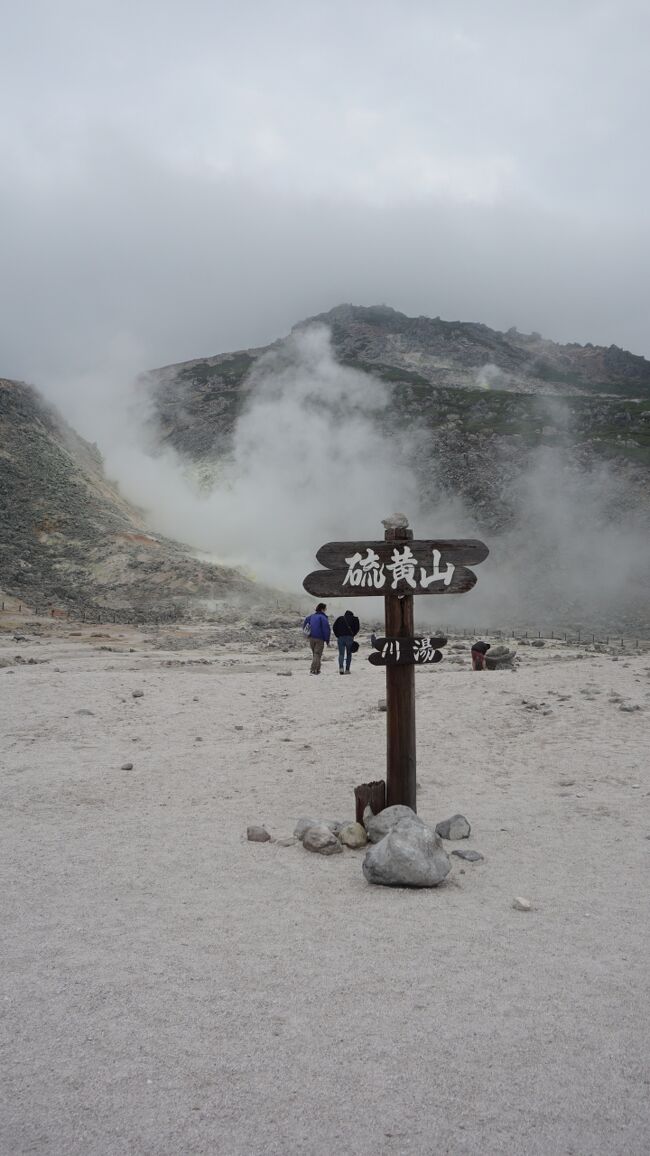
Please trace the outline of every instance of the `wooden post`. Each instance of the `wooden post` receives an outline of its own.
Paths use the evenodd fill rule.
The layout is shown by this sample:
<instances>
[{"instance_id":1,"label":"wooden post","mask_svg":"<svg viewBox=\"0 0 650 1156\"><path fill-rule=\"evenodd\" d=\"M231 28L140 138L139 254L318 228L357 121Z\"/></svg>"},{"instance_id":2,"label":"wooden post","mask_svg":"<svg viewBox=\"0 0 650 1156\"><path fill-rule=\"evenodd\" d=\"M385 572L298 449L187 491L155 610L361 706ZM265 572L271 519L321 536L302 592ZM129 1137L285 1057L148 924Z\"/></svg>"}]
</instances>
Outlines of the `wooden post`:
<instances>
[{"instance_id":1,"label":"wooden post","mask_svg":"<svg viewBox=\"0 0 650 1156\"><path fill-rule=\"evenodd\" d=\"M416 810L416 744L415 721L415 665L388 665L386 670L387 724L387 772L386 799L387 805L402 804ZM385 632L387 637L412 637L414 632L413 596L409 595L402 596L388 595L385 599ZM413 533L409 528L396 527L385 529L385 541L395 541L397 547L413 539Z\"/></svg>"}]
</instances>

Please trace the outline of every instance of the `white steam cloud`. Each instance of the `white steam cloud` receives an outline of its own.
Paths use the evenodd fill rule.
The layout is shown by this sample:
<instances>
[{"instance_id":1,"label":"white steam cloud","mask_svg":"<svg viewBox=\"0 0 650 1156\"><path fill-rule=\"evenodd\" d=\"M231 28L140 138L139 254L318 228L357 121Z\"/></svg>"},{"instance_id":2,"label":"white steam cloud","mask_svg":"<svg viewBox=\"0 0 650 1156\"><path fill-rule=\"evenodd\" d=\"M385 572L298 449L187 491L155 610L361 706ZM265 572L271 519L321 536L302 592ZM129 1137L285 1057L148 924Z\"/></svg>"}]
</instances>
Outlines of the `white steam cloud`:
<instances>
[{"instance_id":1,"label":"white steam cloud","mask_svg":"<svg viewBox=\"0 0 650 1156\"><path fill-rule=\"evenodd\" d=\"M417 486L408 461L415 445L382 433L378 423L390 400L390 387L372 376L335 363L327 328L313 325L257 360L249 379L244 409L238 420L230 457L215 464L211 488L206 492L205 471L193 470L170 448L153 456L146 448L147 399L100 389L109 400L99 439L109 475L116 478L127 498L147 511L153 529L194 546L213 561L240 567L259 580L297 591L305 574L318 566L313 556L320 543L333 538L380 538L382 518L397 508L418 511Z\"/></svg>"},{"instance_id":2,"label":"white steam cloud","mask_svg":"<svg viewBox=\"0 0 650 1156\"><path fill-rule=\"evenodd\" d=\"M406 510L417 537L481 537L490 546L490 557L477 569L479 583L468 596L419 598L416 607L419 624L502 626L532 625L550 628L564 624L600 629L642 626L650 557L649 536L637 490L623 472L601 465L585 471L572 459L568 412L563 404L549 398L549 421L560 438L556 447L537 450L508 497L515 521L499 535L481 530L460 499L430 485L438 464L431 457L430 430L396 434L387 419L392 387L372 376L336 363L326 327L314 326L297 332L257 360L248 379L243 410L237 422L230 456L215 463L209 481L169 448L154 454L147 448L150 399L132 385L134 363L144 355L125 338L116 343L103 371L56 394L71 420L87 438L97 437L109 476L117 479L124 495L144 510L152 529L187 543L211 560L239 567L257 580L299 594L303 577L316 566L314 552L324 541L377 539L382 536L381 519L394 510ZM364 602L361 609L376 619L382 614L378 600ZM421 496L422 469L427 471L426 501Z\"/></svg>"}]
</instances>

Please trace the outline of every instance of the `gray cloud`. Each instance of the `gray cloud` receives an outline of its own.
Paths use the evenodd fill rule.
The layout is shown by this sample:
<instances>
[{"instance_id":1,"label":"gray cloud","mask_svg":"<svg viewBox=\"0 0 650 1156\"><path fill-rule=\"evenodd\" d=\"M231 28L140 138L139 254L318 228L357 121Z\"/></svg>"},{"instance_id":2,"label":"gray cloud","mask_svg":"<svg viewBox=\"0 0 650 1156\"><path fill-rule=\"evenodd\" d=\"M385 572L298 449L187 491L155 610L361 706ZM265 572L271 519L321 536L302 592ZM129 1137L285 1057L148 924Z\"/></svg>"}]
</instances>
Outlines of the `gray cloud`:
<instances>
[{"instance_id":1,"label":"gray cloud","mask_svg":"<svg viewBox=\"0 0 650 1156\"><path fill-rule=\"evenodd\" d=\"M498 328L537 329L559 340L611 342L648 354L648 162L644 127L648 105L647 51L650 16L642 3L552 2L544 5L406 2L239 4L236 10L205 2L34 2L5 14L0 75L0 148L5 176L0 193L0 281L0 373L33 379L48 390L103 363L115 343L139 350L142 367L270 341L297 320L345 299L363 304L382 300L408 312L481 320Z\"/></svg>"}]
</instances>

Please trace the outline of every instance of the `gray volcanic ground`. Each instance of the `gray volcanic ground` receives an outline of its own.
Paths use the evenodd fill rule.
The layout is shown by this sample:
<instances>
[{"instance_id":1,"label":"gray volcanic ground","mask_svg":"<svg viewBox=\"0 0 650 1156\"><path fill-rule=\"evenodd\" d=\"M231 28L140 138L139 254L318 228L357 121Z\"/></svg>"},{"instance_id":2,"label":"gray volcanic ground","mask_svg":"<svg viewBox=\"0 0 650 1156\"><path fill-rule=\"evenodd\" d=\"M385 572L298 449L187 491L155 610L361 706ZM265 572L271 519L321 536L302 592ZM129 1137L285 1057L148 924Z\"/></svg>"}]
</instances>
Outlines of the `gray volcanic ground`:
<instances>
[{"instance_id":1,"label":"gray volcanic ground","mask_svg":"<svg viewBox=\"0 0 650 1156\"><path fill-rule=\"evenodd\" d=\"M645 1155L650 1124L647 1069L648 935L644 889L650 858L650 784L647 755L650 664L647 651L520 647L514 671L472 673L466 642L452 640L440 665L417 671L418 813L429 823L462 812L472 824L470 840L446 843L453 869L434 891L371 887L362 875L363 849L323 858L290 839L298 817L354 818L353 787L384 766L386 716L376 709L385 678L367 662L367 632L349 678L340 679L330 651L319 679L308 677L309 648L281 653L271 629L228 645L201 626L153 628L59 626L14 620L24 638L0 637L0 761L2 768L4 917L1 1151L12 1156L191 1156L347 1152L361 1156L448 1153L454 1156ZM245 841L250 823L264 823L276 841L262 844ZM461 846L481 852L483 861L465 864L450 852ZM520 895L532 904L527 913L511 906Z\"/></svg>"}]
</instances>

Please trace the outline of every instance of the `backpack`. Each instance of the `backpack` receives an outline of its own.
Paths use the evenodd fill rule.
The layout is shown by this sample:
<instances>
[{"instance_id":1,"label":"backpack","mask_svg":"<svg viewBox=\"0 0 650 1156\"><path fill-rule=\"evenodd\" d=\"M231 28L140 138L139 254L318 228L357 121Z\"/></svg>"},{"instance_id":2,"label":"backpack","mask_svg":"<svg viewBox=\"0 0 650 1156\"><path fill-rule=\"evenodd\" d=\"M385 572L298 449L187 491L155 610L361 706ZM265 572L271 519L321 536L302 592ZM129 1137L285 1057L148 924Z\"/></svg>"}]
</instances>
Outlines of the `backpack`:
<instances>
[{"instance_id":1,"label":"backpack","mask_svg":"<svg viewBox=\"0 0 650 1156\"><path fill-rule=\"evenodd\" d=\"M304 623L302 628L303 634L307 637L311 637L311 623L310 618L307 618Z\"/></svg>"}]
</instances>

